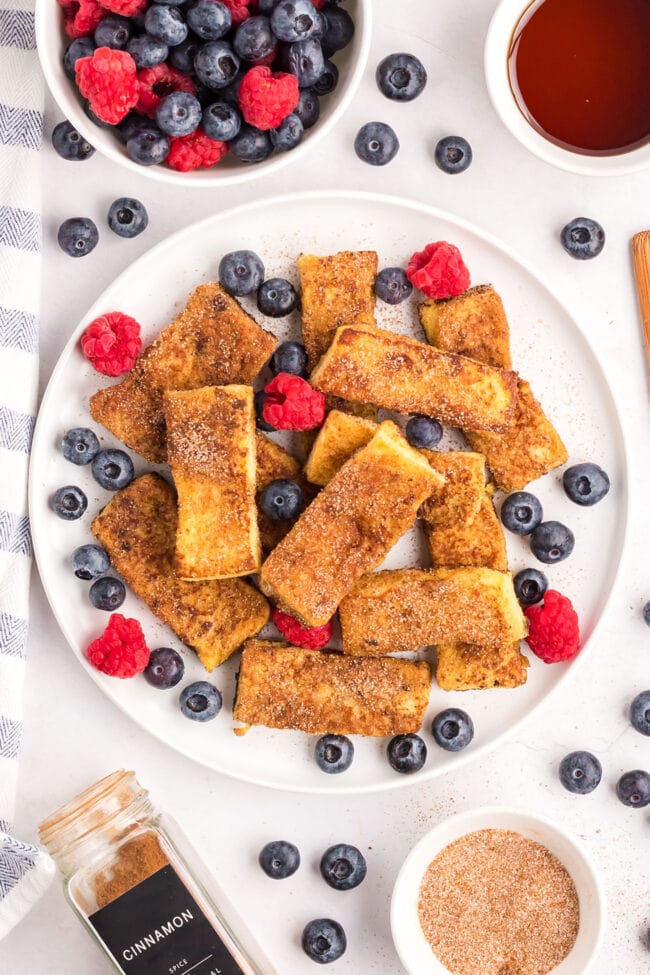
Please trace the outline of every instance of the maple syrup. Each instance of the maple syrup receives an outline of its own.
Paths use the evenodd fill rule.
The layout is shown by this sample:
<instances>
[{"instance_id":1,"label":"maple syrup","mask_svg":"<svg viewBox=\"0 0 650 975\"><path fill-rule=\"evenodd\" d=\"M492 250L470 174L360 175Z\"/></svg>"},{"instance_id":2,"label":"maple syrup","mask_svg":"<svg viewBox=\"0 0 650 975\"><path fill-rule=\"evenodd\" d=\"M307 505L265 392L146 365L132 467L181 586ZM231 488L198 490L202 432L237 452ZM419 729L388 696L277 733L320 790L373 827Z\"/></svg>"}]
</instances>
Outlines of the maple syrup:
<instances>
[{"instance_id":1,"label":"maple syrup","mask_svg":"<svg viewBox=\"0 0 650 975\"><path fill-rule=\"evenodd\" d=\"M535 0L524 13L513 32L508 59L510 83L519 108L530 123L549 140L569 150L588 155L613 155L634 149L650 140L650 0Z\"/></svg>"}]
</instances>

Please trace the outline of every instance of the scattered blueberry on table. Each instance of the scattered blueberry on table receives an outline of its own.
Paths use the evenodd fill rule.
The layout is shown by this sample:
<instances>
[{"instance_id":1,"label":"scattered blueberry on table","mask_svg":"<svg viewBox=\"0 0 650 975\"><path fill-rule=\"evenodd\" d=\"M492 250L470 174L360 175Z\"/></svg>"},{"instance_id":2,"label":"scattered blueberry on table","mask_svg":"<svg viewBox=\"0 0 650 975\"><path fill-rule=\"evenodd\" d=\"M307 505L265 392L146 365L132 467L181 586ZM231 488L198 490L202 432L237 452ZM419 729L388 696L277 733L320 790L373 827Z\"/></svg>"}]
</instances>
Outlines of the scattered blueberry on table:
<instances>
[{"instance_id":1,"label":"scattered blueberry on table","mask_svg":"<svg viewBox=\"0 0 650 975\"><path fill-rule=\"evenodd\" d=\"M562 760L559 767L559 780L566 790L574 794L585 795L595 790L601 781L602 775L602 767L598 758L588 751L574 751L565 756Z\"/></svg>"},{"instance_id":2,"label":"scattered blueberry on table","mask_svg":"<svg viewBox=\"0 0 650 975\"><path fill-rule=\"evenodd\" d=\"M360 128L355 139L354 146L356 154L362 161L374 166L384 166L391 162L398 153L400 146L399 140L393 128L384 122L368 122Z\"/></svg>"},{"instance_id":3,"label":"scattered blueberry on table","mask_svg":"<svg viewBox=\"0 0 650 975\"><path fill-rule=\"evenodd\" d=\"M338 960L344 953L347 947L347 939L343 928L336 920L322 918L313 920L306 925L302 935L302 943L303 949L309 958L319 964L327 964Z\"/></svg>"},{"instance_id":4,"label":"scattered blueberry on table","mask_svg":"<svg viewBox=\"0 0 650 975\"><path fill-rule=\"evenodd\" d=\"M421 61L414 55L403 52L397 52L389 55L382 59L376 69L376 81L380 91L389 99L396 101L405 102L411 101L421 94L427 84L427 72Z\"/></svg>"},{"instance_id":5,"label":"scattered blueberry on table","mask_svg":"<svg viewBox=\"0 0 650 975\"><path fill-rule=\"evenodd\" d=\"M56 125L52 133L52 145L59 156L68 161L84 161L90 158L95 152L94 147L66 120Z\"/></svg>"},{"instance_id":6,"label":"scattered blueberry on table","mask_svg":"<svg viewBox=\"0 0 650 975\"><path fill-rule=\"evenodd\" d=\"M650 774L643 770L632 770L622 775L618 781L616 788L617 795L619 799L624 805L635 808L641 808L650 804Z\"/></svg>"},{"instance_id":7,"label":"scattered blueberry on table","mask_svg":"<svg viewBox=\"0 0 650 975\"><path fill-rule=\"evenodd\" d=\"M57 238L60 247L69 256L77 258L85 256L92 252L98 243L99 235L96 225L90 218L81 217L67 218L59 227Z\"/></svg>"},{"instance_id":8,"label":"scattered blueberry on table","mask_svg":"<svg viewBox=\"0 0 650 975\"><path fill-rule=\"evenodd\" d=\"M300 865L301 861L299 850L295 845L287 841L272 841L264 846L259 855L259 864L266 875L272 879L286 879L296 873Z\"/></svg>"},{"instance_id":9,"label":"scattered blueberry on table","mask_svg":"<svg viewBox=\"0 0 650 975\"><path fill-rule=\"evenodd\" d=\"M589 260L599 255L605 246L605 233L603 228L598 222L588 218L575 218L562 228L561 241L566 252L572 257L578 260Z\"/></svg>"},{"instance_id":10,"label":"scattered blueberry on table","mask_svg":"<svg viewBox=\"0 0 650 975\"><path fill-rule=\"evenodd\" d=\"M459 136L449 136L439 140L435 148L434 157L437 166L444 172L451 175L459 174L467 170L473 161L473 154L471 146L467 140Z\"/></svg>"},{"instance_id":11,"label":"scattered blueberry on table","mask_svg":"<svg viewBox=\"0 0 650 975\"><path fill-rule=\"evenodd\" d=\"M336 844L325 851L320 862L320 871L323 878L329 886L338 891L345 891L353 889L360 885L366 877L367 871L367 865L364 857L356 847L348 844Z\"/></svg>"},{"instance_id":12,"label":"scattered blueberry on table","mask_svg":"<svg viewBox=\"0 0 650 975\"><path fill-rule=\"evenodd\" d=\"M121 197L115 200L111 205L109 209L107 220L110 229L119 236L125 238L134 238L143 232L148 227L148 214L146 209L140 201L134 198Z\"/></svg>"},{"instance_id":13,"label":"scattered blueberry on table","mask_svg":"<svg viewBox=\"0 0 650 975\"><path fill-rule=\"evenodd\" d=\"M646 690L639 693L634 699L630 707L630 721L633 727L640 733L646 736L650 736L650 691Z\"/></svg>"}]
</instances>

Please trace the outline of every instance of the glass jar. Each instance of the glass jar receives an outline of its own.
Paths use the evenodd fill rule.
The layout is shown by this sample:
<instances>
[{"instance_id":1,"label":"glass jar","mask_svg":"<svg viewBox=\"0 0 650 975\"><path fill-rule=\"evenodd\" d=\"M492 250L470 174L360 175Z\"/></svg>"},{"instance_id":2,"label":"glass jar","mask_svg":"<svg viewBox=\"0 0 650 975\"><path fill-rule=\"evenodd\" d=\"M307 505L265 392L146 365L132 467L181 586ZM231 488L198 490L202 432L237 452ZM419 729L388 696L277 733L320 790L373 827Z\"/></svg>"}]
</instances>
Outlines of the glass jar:
<instances>
[{"instance_id":1,"label":"glass jar","mask_svg":"<svg viewBox=\"0 0 650 975\"><path fill-rule=\"evenodd\" d=\"M127 975L268 975L277 975L224 893L206 873L198 853L190 847L174 820L154 809L147 791L140 786L133 772L120 770L99 781L40 823L39 836L63 874L66 895L72 907L112 961L117 971Z\"/></svg>"}]
</instances>

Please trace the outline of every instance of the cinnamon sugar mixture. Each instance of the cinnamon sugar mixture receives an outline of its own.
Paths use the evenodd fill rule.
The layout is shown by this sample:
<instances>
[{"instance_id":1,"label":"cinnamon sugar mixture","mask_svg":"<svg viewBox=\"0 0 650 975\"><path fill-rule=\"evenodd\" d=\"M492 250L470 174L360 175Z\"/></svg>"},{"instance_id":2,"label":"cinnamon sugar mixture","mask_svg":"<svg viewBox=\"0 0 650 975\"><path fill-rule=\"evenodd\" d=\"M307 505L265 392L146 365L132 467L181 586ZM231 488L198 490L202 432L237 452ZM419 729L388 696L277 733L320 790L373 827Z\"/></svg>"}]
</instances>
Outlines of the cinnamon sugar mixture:
<instances>
[{"instance_id":1,"label":"cinnamon sugar mixture","mask_svg":"<svg viewBox=\"0 0 650 975\"><path fill-rule=\"evenodd\" d=\"M579 924L579 901L573 880L558 859L542 845L514 831L486 829L467 834L447 846L429 865L421 884L418 910L421 927L434 953L453 975L546 975L568 955L576 940Z\"/></svg>"}]
</instances>

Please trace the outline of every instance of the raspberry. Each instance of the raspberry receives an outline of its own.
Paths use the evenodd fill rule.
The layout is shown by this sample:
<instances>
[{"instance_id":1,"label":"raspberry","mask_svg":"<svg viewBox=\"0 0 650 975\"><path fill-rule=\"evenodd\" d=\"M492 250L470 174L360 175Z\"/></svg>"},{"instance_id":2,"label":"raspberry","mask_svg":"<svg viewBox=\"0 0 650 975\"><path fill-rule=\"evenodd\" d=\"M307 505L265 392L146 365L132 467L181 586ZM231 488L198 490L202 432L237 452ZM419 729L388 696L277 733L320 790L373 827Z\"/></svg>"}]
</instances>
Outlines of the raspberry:
<instances>
[{"instance_id":1,"label":"raspberry","mask_svg":"<svg viewBox=\"0 0 650 975\"><path fill-rule=\"evenodd\" d=\"M75 65L76 80L81 94L89 100L90 107L97 117L110 124L116 124L122 120L135 105L138 99L138 92L135 63L132 57L126 51L116 50L106 47L100 47L95 50L92 56L78 59Z\"/></svg>"},{"instance_id":2,"label":"raspberry","mask_svg":"<svg viewBox=\"0 0 650 975\"><path fill-rule=\"evenodd\" d=\"M291 74L280 72L272 72L270 68L265 66L256 66L247 71L242 80L239 89L239 103L244 118L247 123L261 130L267 130L277 128L284 118L296 108L299 100L299 88L297 78Z\"/></svg>"},{"instance_id":3,"label":"raspberry","mask_svg":"<svg viewBox=\"0 0 650 975\"><path fill-rule=\"evenodd\" d=\"M442 241L426 245L423 251L414 253L409 260L406 270L406 274L411 283L431 299L444 299L461 294L470 286L470 276L459 250L452 244Z\"/></svg>"},{"instance_id":4,"label":"raspberry","mask_svg":"<svg viewBox=\"0 0 650 975\"><path fill-rule=\"evenodd\" d=\"M102 636L91 642L85 652L90 663L97 669L110 676L121 678L129 678L143 672L149 661L150 652L146 644L140 623L134 619L128 619L120 614L112 614Z\"/></svg>"},{"instance_id":5,"label":"raspberry","mask_svg":"<svg viewBox=\"0 0 650 975\"><path fill-rule=\"evenodd\" d=\"M102 0L102 6L112 12L125 17L133 17L143 12L148 4L148 0Z\"/></svg>"},{"instance_id":6,"label":"raspberry","mask_svg":"<svg viewBox=\"0 0 650 975\"><path fill-rule=\"evenodd\" d=\"M81 339L82 352L95 369L105 375L115 377L128 372L133 368L142 346L140 335L140 326L136 320L120 312L112 312L97 318L86 328Z\"/></svg>"},{"instance_id":7,"label":"raspberry","mask_svg":"<svg viewBox=\"0 0 650 975\"><path fill-rule=\"evenodd\" d=\"M548 590L545 595L543 606L536 605L526 608L525 613L529 623L529 632L527 641L532 651L546 663L554 663L571 659L578 653L580 646L579 624L578 617L569 599L555 590Z\"/></svg>"},{"instance_id":8,"label":"raspberry","mask_svg":"<svg viewBox=\"0 0 650 975\"><path fill-rule=\"evenodd\" d=\"M170 138L170 149L167 161L170 167L181 172L185 172L199 168L208 168L218 163L228 150L227 144L221 141L210 139L199 126L194 132L182 137Z\"/></svg>"},{"instance_id":9,"label":"raspberry","mask_svg":"<svg viewBox=\"0 0 650 975\"><path fill-rule=\"evenodd\" d=\"M230 10L233 24L237 25L247 19L253 11L248 7L257 5L251 0L222 0L226 7Z\"/></svg>"},{"instance_id":10,"label":"raspberry","mask_svg":"<svg viewBox=\"0 0 650 975\"><path fill-rule=\"evenodd\" d=\"M280 372L266 387L262 414L265 421L276 429L281 429L303 431L315 429L322 425L325 415L325 396L300 377L286 372Z\"/></svg>"},{"instance_id":11,"label":"raspberry","mask_svg":"<svg viewBox=\"0 0 650 975\"><path fill-rule=\"evenodd\" d=\"M272 614L272 621L282 635L293 644L300 647L317 650L326 646L332 635L332 626L331 621L322 626L310 628L304 626L292 616L274 607Z\"/></svg>"},{"instance_id":12,"label":"raspberry","mask_svg":"<svg viewBox=\"0 0 650 975\"><path fill-rule=\"evenodd\" d=\"M136 106L136 111L153 119L156 110L163 98L175 91L182 91L195 94L195 85L191 78L172 67L166 64L161 64L141 70L137 75L138 98Z\"/></svg>"},{"instance_id":13,"label":"raspberry","mask_svg":"<svg viewBox=\"0 0 650 975\"><path fill-rule=\"evenodd\" d=\"M107 12L97 0L58 0L63 9L64 25L65 32L69 37L74 39L92 34Z\"/></svg>"}]
</instances>

